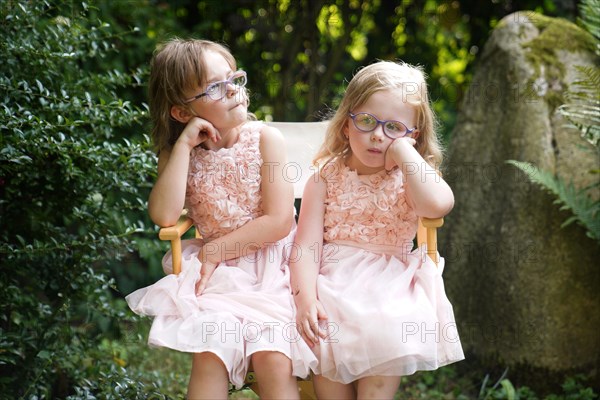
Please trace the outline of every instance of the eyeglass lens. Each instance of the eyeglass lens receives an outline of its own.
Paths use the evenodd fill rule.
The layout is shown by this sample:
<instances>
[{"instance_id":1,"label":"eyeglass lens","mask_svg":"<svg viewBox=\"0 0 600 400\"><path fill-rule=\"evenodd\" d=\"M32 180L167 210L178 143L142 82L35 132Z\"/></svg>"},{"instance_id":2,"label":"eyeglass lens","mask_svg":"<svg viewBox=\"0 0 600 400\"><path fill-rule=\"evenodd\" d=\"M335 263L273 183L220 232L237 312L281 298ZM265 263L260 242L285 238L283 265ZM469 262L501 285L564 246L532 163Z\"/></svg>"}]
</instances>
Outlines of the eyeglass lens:
<instances>
[{"instance_id":1,"label":"eyeglass lens","mask_svg":"<svg viewBox=\"0 0 600 400\"><path fill-rule=\"evenodd\" d=\"M206 92L209 97L214 100L219 100L223 98L227 93L228 89L228 85L232 84L237 87L243 87L247 84L247 79L246 74L241 74L235 75L226 81L218 82L212 84L208 86Z\"/></svg>"},{"instance_id":2,"label":"eyeglass lens","mask_svg":"<svg viewBox=\"0 0 600 400\"><path fill-rule=\"evenodd\" d=\"M360 113L355 115L353 119L356 128L364 132L370 132L374 130L379 123L375 117L369 114L365 113ZM381 121L383 124L384 133L389 136L394 138L398 137L402 137L406 135L408 131L407 127L402 123L398 121Z\"/></svg>"}]
</instances>

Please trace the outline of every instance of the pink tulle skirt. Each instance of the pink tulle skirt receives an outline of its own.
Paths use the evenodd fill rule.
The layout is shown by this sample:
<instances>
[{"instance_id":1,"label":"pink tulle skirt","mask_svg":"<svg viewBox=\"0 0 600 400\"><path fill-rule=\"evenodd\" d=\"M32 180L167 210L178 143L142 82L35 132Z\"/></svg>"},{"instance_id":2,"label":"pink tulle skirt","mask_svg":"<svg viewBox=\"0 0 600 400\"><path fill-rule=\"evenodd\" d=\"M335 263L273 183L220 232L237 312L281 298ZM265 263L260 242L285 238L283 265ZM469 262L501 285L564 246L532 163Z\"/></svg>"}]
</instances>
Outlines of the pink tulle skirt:
<instances>
[{"instance_id":1,"label":"pink tulle skirt","mask_svg":"<svg viewBox=\"0 0 600 400\"><path fill-rule=\"evenodd\" d=\"M193 353L212 352L222 360L228 370L230 381L238 388L242 387L247 373L251 355L260 351L278 351L292 359L293 368L297 376L306 377L310 367L316 368L316 361L310 349L297 333L295 326L287 265L294 235L295 228L289 236L273 245L265 247L254 254L221 262L210 279L204 292L198 297L195 292L195 286L199 278L201 264L196 256L203 244L201 240L184 240L183 249L182 272L178 275L172 275L171 252L167 253L163 260L163 266L168 275L154 284L136 291L126 297L129 306L136 314L154 317L148 340L149 345L166 347L180 351Z\"/></svg>"},{"instance_id":2,"label":"pink tulle skirt","mask_svg":"<svg viewBox=\"0 0 600 400\"><path fill-rule=\"evenodd\" d=\"M451 304L446 296L442 276L444 260L440 260L438 266L426 255L424 247L409 253L400 254L392 249L359 248L354 245L331 243L324 246L323 261L317 283L318 296L328 316L328 320L321 323L329 335L312 349L320 364L313 371L333 381L348 383L367 376L401 376L411 374L418 370L433 370L444 365L464 359Z\"/></svg>"}]
</instances>

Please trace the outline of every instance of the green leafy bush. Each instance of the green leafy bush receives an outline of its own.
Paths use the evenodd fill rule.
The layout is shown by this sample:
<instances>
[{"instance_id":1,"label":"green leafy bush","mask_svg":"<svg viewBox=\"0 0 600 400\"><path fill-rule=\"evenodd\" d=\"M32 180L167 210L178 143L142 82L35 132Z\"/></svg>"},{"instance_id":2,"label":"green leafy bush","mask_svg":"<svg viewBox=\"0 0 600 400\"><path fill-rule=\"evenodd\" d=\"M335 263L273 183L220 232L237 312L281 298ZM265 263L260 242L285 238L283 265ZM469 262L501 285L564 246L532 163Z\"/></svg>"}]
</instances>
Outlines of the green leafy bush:
<instances>
[{"instance_id":1,"label":"green leafy bush","mask_svg":"<svg viewBox=\"0 0 600 400\"><path fill-rule=\"evenodd\" d=\"M0 323L0 398L92 398L102 391L101 398L123 398L121 390L138 393L140 398L150 398L155 390L127 376L127 371L99 346L101 338L117 333L115 321L127 317L123 307L115 307L111 294L115 284L107 273L106 260L118 259L132 244L132 235L146 229L144 222L148 183L156 164L147 139L139 134L146 119L145 110L119 98L118 91L144 80L143 71L101 70L99 60L110 57L119 39L108 24L87 18L88 6L67 1L37 1L33 2L3 2L0 6L0 60L0 149L0 307L3 311Z\"/></svg>"}]
</instances>

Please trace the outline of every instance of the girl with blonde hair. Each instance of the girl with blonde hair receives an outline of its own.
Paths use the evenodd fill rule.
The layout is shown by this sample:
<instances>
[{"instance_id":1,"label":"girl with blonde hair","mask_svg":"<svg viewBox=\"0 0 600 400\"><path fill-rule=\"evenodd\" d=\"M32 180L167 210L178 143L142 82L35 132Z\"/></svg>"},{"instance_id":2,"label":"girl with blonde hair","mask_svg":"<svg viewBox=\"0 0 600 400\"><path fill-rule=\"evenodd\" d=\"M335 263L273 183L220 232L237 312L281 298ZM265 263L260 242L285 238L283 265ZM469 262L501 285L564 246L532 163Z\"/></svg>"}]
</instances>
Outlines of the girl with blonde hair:
<instances>
[{"instance_id":1,"label":"girl with blonde hair","mask_svg":"<svg viewBox=\"0 0 600 400\"><path fill-rule=\"evenodd\" d=\"M393 399L402 377L418 370L431 370L464 358L454 319L452 307L445 294L442 276L445 261L441 258L438 267L426 254L425 249L412 249L419 217L440 218L452 210L454 198L450 188L437 172L442 157L424 75L421 69L407 64L381 61L361 69L352 79L328 128L325 141L315 160L321 168L305 186L294 249L291 256L292 290L297 308L296 317L297 328L318 361L314 381L318 398L343 399L364 398Z\"/></svg>"}]
</instances>

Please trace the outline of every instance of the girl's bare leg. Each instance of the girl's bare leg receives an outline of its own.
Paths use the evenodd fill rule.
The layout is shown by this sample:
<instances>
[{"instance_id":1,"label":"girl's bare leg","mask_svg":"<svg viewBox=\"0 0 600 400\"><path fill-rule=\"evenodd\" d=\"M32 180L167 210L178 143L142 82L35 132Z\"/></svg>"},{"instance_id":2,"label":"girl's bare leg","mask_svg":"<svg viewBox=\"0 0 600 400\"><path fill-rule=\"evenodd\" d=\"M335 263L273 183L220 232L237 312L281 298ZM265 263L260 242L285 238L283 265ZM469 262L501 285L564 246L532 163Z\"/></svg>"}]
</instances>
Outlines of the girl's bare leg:
<instances>
[{"instance_id":1,"label":"girl's bare leg","mask_svg":"<svg viewBox=\"0 0 600 400\"><path fill-rule=\"evenodd\" d=\"M252 355L252 363L259 387L260 394L260 398L265 400L269 399L278 400L297 400L300 398L296 379L292 374L292 366L291 361L285 354L275 351L260 351Z\"/></svg>"},{"instance_id":2,"label":"girl's bare leg","mask_svg":"<svg viewBox=\"0 0 600 400\"><path fill-rule=\"evenodd\" d=\"M197 353L193 355L192 367L188 389L188 400L218 399L227 400L228 396L229 382L229 378L228 373L221 359L214 354L209 352Z\"/></svg>"},{"instance_id":3,"label":"girl's bare leg","mask_svg":"<svg viewBox=\"0 0 600 400\"><path fill-rule=\"evenodd\" d=\"M401 381L401 377L389 376L373 376L359 379L356 386L358 400L362 400L375 399L379 400L388 399L392 400L398 390Z\"/></svg>"},{"instance_id":4,"label":"girl's bare leg","mask_svg":"<svg viewBox=\"0 0 600 400\"><path fill-rule=\"evenodd\" d=\"M319 399L346 400L356 399L356 392L353 384L345 384L333 381L318 375L314 375L313 380L314 386L316 394Z\"/></svg>"}]
</instances>

